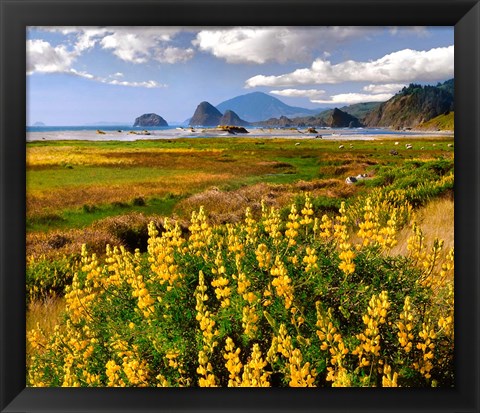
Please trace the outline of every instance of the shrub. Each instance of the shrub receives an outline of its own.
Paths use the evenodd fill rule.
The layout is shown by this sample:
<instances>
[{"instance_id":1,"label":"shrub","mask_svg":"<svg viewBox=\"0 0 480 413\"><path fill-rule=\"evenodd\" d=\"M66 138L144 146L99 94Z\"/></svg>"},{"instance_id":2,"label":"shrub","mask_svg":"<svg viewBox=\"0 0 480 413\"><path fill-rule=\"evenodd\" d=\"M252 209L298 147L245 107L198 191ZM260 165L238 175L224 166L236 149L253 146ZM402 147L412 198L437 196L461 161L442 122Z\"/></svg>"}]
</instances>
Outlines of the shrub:
<instances>
[{"instance_id":1,"label":"shrub","mask_svg":"<svg viewBox=\"0 0 480 413\"><path fill-rule=\"evenodd\" d=\"M314 207L308 195L300 209L294 202L286 219L281 219L279 210L262 205L261 217L256 221L248 208L242 223L210 226L203 208L193 212L188 234L183 236L179 226L165 221L161 235L154 225L149 225L148 251L131 253L122 248L108 247L104 260L82 249L82 263L66 293L66 310L63 325L47 338L38 330L29 331L28 337L34 352L27 378L30 386L413 386L453 386L453 250L440 260L441 241L436 241L430 249L424 246L422 231L413 224L408 256L391 256L390 251L396 240L396 220L404 214L394 202L404 198L387 195L391 216L386 221L376 205L384 195L365 198L355 240L350 234L349 221L352 212L342 203L336 217L314 218Z\"/></svg>"}]
</instances>

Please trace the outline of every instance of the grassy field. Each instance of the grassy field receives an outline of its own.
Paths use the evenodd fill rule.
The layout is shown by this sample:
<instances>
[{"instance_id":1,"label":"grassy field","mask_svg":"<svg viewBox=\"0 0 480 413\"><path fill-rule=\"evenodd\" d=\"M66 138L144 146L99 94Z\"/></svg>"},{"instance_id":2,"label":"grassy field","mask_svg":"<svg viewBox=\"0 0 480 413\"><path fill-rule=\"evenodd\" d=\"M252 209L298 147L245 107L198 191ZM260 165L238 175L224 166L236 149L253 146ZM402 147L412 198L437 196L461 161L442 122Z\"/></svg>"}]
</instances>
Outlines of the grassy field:
<instances>
[{"instance_id":1,"label":"grassy field","mask_svg":"<svg viewBox=\"0 0 480 413\"><path fill-rule=\"evenodd\" d=\"M28 354L40 356L29 360L30 385L234 385L271 384L267 373L254 379L250 361L261 350L283 385L397 385L397 378L389 369L397 369L400 386L452 385L451 365L453 309L453 265L453 137L428 139L353 141L233 138L189 139L126 142L99 142L47 141L27 143L27 326L29 331ZM382 354L374 352L366 365L361 356L365 349L376 348L367 330L361 334L363 316L375 314L377 304L379 314L392 306L391 323L381 328ZM418 312L412 340L419 347L406 357L406 343L393 338L405 333L406 296L411 297ZM80 352L73 355L80 360L92 359L91 369L85 369L82 361L74 370L58 342L72 343ZM232 336L244 355L235 362L244 368L243 377L228 363L226 372L219 367L225 357L234 361ZM192 324L188 348L184 348L183 338L171 335L181 327L184 314ZM435 356L429 352L430 319L438 320ZM318 303L306 308L305 303L320 292L327 304L341 309L332 311ZM113 330L121 334L106 346L97 346L97 337L108 337ZM345 340L327 340L332 321ZM273 355L274 343L283 342L284 362ZM149 310L174 319L152 323ZM346 184L346 177L367 174L368 178L355 184ZM129 349L122 361L105 349ZM330 354L340 351L329 364L319 351L330 348ZM105 252L106 244L124 246L125 252ZM210 315L200 298L201 290L210 297ZM172 231L164 217L171 217L179 226ZM214 320L221 330L214 331L204 326ZM82 254L82 244L96 257ZM199 272L205 273L205 286L198 280ZM356 299L368 292L373 300ZM151 297L164 297L165 305L155 301ZM271 267L272 282L263 266ZM134 372L138 369L149 373L141 377ZM444 241L436 250L435 237ZM217 364L208 369L208 357ZM415 221L424 233L411 227ZM98 274L108 271L108 281ZM226 350L213 350L218 343ZM128 255L139 247L139 255ZM252 216L245 220L246 207ZM202 320L197 330L195 319Z\"/></svg>"},{"instance_id":2,"label":"grassy field","mask_svg":"<svg viewBox=\"0 0 480 413\"><path fill-rule=\"evenodd\" d=\"M347 176L366 172L375 176L375 167L400 165L408 159L435 159L439 157L453 158L453 148L447 146L452 140L435 138L412 141L413 149L408 151L391 140L377 141L356 141L347 143L318 140L258 139L190 139L126 142L36 142L27 144L27 230L32 231L46 231L52 229L82 228L101 218L133 212L168 214L174 212L176 204L188 197L214 187L223 191L230 191L260 183L273 184L293 184L301 181L338 180L338 186L350 195L351 189L345 189L343 182ZM391 156L390 151L399 148L399 155ZM346 148L338 149L342 143Z\"/></svg>"}]
</instances>

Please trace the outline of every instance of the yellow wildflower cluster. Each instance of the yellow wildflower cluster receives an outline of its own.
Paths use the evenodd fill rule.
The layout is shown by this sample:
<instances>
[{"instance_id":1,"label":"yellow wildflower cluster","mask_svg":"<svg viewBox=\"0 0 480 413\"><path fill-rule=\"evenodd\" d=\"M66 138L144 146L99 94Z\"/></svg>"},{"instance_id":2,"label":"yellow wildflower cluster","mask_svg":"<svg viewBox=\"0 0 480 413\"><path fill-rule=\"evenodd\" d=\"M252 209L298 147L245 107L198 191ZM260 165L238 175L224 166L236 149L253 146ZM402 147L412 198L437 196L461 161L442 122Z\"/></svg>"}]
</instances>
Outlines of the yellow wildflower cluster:
<instances>
[{"instance_id":1,"label":"yellow wildflower cluster","mask_svg":"<svg viewBox=\"0 0 480 413\"><path fill-rule=\"evenodd\" d=\"M348 242L349 237L348 235L347 222L348 218L345 214L345 204L343 201L339 210L339 214L336 218L337 222L334 226L334 237L337 241L340 251L339 257L341 261L339 265L339 269L343 271L346 276L353 273L355 270L355 265L353 261L355 257L352 247L351 243Z\"/></svg>"},{"instance_id":2,"label":"yellow wildflower cluster","mask_svg":"<svg viewBox=\"0 0 480 413\"><path fill-rule=\"evenodd\" d=\"M271 373L265 370L267 363L263 358L258 343L255 343L253 346L251 355L247 363L245 364L244 369L242 376L242 380L241 387L270 387L269 377Z\"/></svg>"},{"instance_id":3,"label":"yellow wildflower cluster","mask_svg":"<svg viewBox=\"0 0 480 413\"><path fill-rule=\"evenodd\" d=\"M314 217L312 201L306 194L304 208L291 207L289 219L282 222L278 209L262 207L262 218L256 221L248 209L243 222L210 227L203 209L193 215L189 236L183 237L178 225L166 220L161 230L150 224L148 251L132 253L121 247L107 247L105 257L89 256L84 247L81 261L66 292L64 321L48 337L38 326L27 334L32 354L29 360L28 384L32 386L268 386L274 383L291 386L413 386L452 383L453 373L442 371L453 365L454 325L454 251L440 252L441 242L428 249L420 229L415 226L409 244L410 257L392 256L392 246L407 209L402 210L386 195L380 204L390 211L390 217L385 217L375 198L363 201L360 222L374 223L360 227L368 241L354 245L358 224L350 222L351 210L343 203L336 217ZM377 253L373 245L391 250L389 254Z\"/></svg>"},{"instance_id":4,"label":"yellow wildflower cluster","mask_svg":"<svg viewBox=\"0 0 480 413\"><path fill-rule=\"evenodd\" d=\"M417 349L421 350L422 354L421 358L416 362L413 363L414 368L417 370L427 379L431 378L430 370L434 367L432 361L434 358L434 351L435 345L433 341L437 336L434 330L432 325L428 322L422 324L422 329L419 333L420 340L417 345Z\"/></svg>"},{"instance_id":5,"label":"yellow wildflower cluster","mask_svg":"<svg viewBox=\"0 0 480 413\"><path fill-rule=\"evenodd\" d=\"M203 206L201 206L198 212L193 211L191 217L191 223L189 227L190 235L188 245L189 250L193 253L198 256L202 255L207 256L206 248L210 245L212 238L212 229L209 224L208 224Z\"/></svg>"},{"instance_id":6,"label":"yellow wildflower cluster","mask_svg":"<svg viewBox=\"0 0 480 413\"><path fill-rule=\"evenodd\" d=\"M399 387L397 383L398 378L398 374L394 371L392 375L392 367L387 364L386 363L383 367L382 386L383 387Z\"/></svg>"},{"instance_id":7,"label":"yellow wildflower cluster","mask_svg":"<svg viewBox=\"0 0 480 413\"><path fill-rule=\"evenodd\" d=\"M300 225L307 226L313 222L313 218L312 218L314 214L313 207L311 200L311 196L308 192L306 195L305 193L305 200L304 207L301 211L302 217L300 221Z\"/></svg>"},{"instance_id":8,"label":"yellow wildflower cluster","mask_svg":"<svg viewBox=\"0 0 480 413\"><path fill-rule=\"evenodd\" d=\"M266 245L262 243L258 245L255 251L255 253L257 260L259 268L268 268L270 265L272 257L271 253Z\"/></svg>"},{"instance_id":9,"label":"yellow wildflower cluster","mask_svg":"<svg viewBox=\"0 0 480 413\"><path fill-rule=\"evenodd\" d=\"M247 207L245 213L245 218L244 223L245 221L245 230L246 234L245 241L248 244L255 244L257 240L257 234L258 230L257 223L253 218L252 213L250 207Z\"/></svg>"},{"instance_id":10,"label":"yellow wildflower cluster","mask_svg":"<svg viewBox=\"0 0 480 413\"><path fill-rule=\"evenodd\" d=\"M165 218L164 225L164 230L160 238L158 232L153 223L150 223L148 227L149 238L148 243L148 259L151 264L151 270L155 275L154 279L162 284L167 282L170 287L174 286L177 281L183 277L180 273L178 267L174 262L174 253L181 249L185 241L182 237L180 228L177 223L172 226L169 220Z\"/></svg>"},{"instance_id":11,"label":"yellow wildflower cluster","mask_svg":"<svg viewBox=\"0 0 480 413\"><path fill-rule=\"evenodd\" d=\"M370 366L374 359L380 356L380 345L381 337L379 327L386 322L387 312L390 306L388 299L388 291L383 291L377 296L373 295L369 302L367 313L363 317L363 322L366 327L364 331L356 336L361 342L351 354L358 355L360 367Z\"/></svg>"},{"instance_id":12,"label":"yellow wildflower cluster","mask_svg":"<svg viewBox=\"0 0 480 413\"><path fill-rule=\"evenodd\" d=\"M281 220L279 210L272 207L268 210L266 205L263 200L261 204L262 208L262 219L265 230L269 236L273 239L275 244L278 244L282 236L280 230Z\"/></svg>"},{"instance_id":13,"label":"yellow wildflower cluster","mask_svg":"<svg viewBox=\"0 0 480 413\"><path fill-rule=\"evenodd\" d=\"M341 335L331 321L332 317L330 308L326 315L323 311L320 302L316 302L317 316L317 321L316 325L318 329L316 333L321 342L321 350L326 351L328 350L330 354L330 362L331 366L327 368L328 373L326 380L335 383L340 387L341 383L345 383L346 376L344 374L346 371L343 361L345 356L349 352L344 343Z\"/></svg>"},{"instance_id":14,"label":"yellow wildflower cluster","mask_svg":"<svg viewBox=\"0 0 480 413\"><path fill-rule=\"evenodd\" d=\"M285 307L288 311L292 305L294 296L294 288L292 284L292 281L288 274L287 270L285 266L278 255L277 255L274 263L270 271L270 272L273 277L273 279L271 283L275 288L276 293L278 297L282 297L285 303Z\"/></svg>"},{"instance_id":15,"label":"yellow wildflower cluster","mask_svg":"<svg viewBox=\"0 0 480 413\"><path fill-rule=\"evenodd\" d=\"M299 217L296 206L295 204L292 204L290 212L288 216L289 220L286 224L287 229L285 232L285 236L288 240L288 246L292 246L296 245L296 238L298 234L298 229L300 228Z\"/></svg>"},{"instance_id":16,"label":"yellow wildflower cluster","mask_svg":"<svg viewBox=\"0 0 480 413\"><path fill-rule=\"evenodd\" d=\"M412 340L415 338L412 332L413 328L413 315L410 296L407 296L404 303L403 310L400 314L400 320L396 324L399 330L397 334L400 346L408 354L412 349Z\"/></svg>"},{"instance_id":17,"label":"yellow wildflower cluster","mask_svg":"<svg viewBox=\"0 0 480 413\"><path fill-rule=\"evenodd\" d=\"M226 272L222 257L219 251L215 259L216 268L211 269L215 277L210 284L215 288L215 293L217 298L221 303L221 307L228 307L230 304L230 300L231 290L229 286L229 279L225 276L225 272Z\"/></svg>"},{"instance_id":18,"label":"yellow wildflower cluster","mask_svg":"<svg viewBox=\"0 0 480 413\"><path fill-rule=\"evenodd\" d=\"M293 346L291 337L288 333L284 324L281 324L279 330L279 334L273 338L271 346L266 359L273 363L277 361L278 359L277 353L280 353L286 359L285 374L289 381L289 387L314 387L315 385L316 372L311 367L309 362L305 362L302 366L303 358L301 351Z\"/></svg>"},{"instance_id":19,"label":"yellow wildflower cluster","mask_svg":"<svg viewBox=\"0 0 480 413\"><path fill-rule=\"evenodd\" d=\"M240 377L240 373L242 369L242 364L240 360L239 356L241 349L237 347L235 350L235 345L233 341L230 337L227 337L226 342L224 355L224 359L226 360L225 366L229 372L229 376L228 387L238 387L241 385L242 381Z\"/></svg>"},{"instance_id":20,"label":"yellow wildflower cluster","mask_svg":"<svg viewBox=\"0 0 480 413\"><path fill-rule=\"evenodd\" d=\"M196 307L197 313L196 318L199 323L200 329L202 331L203 345L202 349L198 352L198 361L199 365L196 372L201 376L199 379L199 385L202 387L209 387L216 386L216 381L212 366L209 360L209 355L213 352L214 348L217 344L214 337L219 333L214 329L216 322L210 317L211 313L208 310L205 303L208 299L208 295L206 294L207 288L205 284L204 275L202 271L199 272L199 283L196 289Z\"/></svg>"},{"instance_id":21,"label":"yellow wildflower cluster","mask_svg":"<svg viewBox=\"0 0 480 413\"><path fill-rule=\"evenodd\" d=\"M309 273L308 272L314 269L318 269L317 260L318 262L318 255L317 257L316 252L313 248L309 247L306 247L306 251L305 249L306 254L302 260L302 261L305 265L306 263L305 272Z\"/></svg>"}]
</instances>

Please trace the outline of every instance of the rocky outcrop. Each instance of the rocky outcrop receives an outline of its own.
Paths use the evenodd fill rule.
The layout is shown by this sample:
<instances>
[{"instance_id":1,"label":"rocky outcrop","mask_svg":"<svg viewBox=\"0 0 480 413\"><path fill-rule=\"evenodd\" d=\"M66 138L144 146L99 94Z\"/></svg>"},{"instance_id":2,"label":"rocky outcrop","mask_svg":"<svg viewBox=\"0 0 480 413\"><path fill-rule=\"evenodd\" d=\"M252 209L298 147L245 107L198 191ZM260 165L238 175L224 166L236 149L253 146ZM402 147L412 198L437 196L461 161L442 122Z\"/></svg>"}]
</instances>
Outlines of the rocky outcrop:
<instances>
[{"instance_id":1,"label":"rocky outcrop","mask_svg":"<svg viewBox=\"0 0 480 413\"><path fill-rule=\"evenodd\" d=\"M136 118L133 126L135 127L139 126L143 127L162 126L168 126L168 123L160 116L154 113L150 113L148 114L144 114L137 118Z\"/></svg>"},{"instance_id":2,"label":"rocky outcrop","mask_svg":"<svg viewBox=\"0 0 480 413\"><path fill-rule=\"evenodd\" d=\"M357 118L345 112L344 112L337 108L334 108L329 118L326 123L331 127L335 128L352 127L350 128L357 127L361 127L361 124Z\"/></svg>"},{"instance_id":3,"label":"rocky outcrop","mask_svg":"<svg viewBox=\"0 0 480 413\"><path fill-rule=\"evenodd\" d=\"M238 133L242 134L249 133L245 128L241 126L226 125L222 125L217 128L220 130L226 131L231 134L238 134Z\"/></svg>"},{"instance_id":4,"label":"rocky outcrop","mask_svg":"<svg viewBox=\"0 0 480 413\"><path fill-rule=\"evenodd\" d=\"M240 118L234 111L230 110L226 110L221 119L220 120L220 125L241 126L250 126L249 122L246 121Z\"/></svg>"},{"instance_id":5,"label":"rocky outcrop","mask_svg":"<svg viewBox=\"0 0 480 413\"><path fill-rule=\"evenodd\" d=\"M386 127L390 127L399 129L408 127L413 128L438 116L454 110L453 79L436 86L412 84L404 88L390 99L368 114L365 118L365 125L371 127L377 126Z\"/></svg>"},{"instance_id":6,"label":"rocky outcrop","mask_svg":"<svg viewBox=\"0 0 480 413\"><path fill-rule=\"evenodd\" d=\"M200 103L197 107L193 116L190 120L189 125L192 126L215 126L219 125L222 118L222 113L212 105L208 102L205 101Z\"/></svg>"}]
</instances>

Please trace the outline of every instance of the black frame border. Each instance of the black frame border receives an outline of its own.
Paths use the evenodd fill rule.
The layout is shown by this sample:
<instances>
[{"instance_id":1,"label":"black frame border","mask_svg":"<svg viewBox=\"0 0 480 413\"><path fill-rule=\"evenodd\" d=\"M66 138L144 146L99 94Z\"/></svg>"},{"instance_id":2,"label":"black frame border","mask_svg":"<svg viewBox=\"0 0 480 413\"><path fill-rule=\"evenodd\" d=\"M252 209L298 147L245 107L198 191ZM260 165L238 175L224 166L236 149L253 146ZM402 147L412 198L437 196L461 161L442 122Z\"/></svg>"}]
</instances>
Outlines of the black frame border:
<instances>
[{"instance_id":1,"label":"black frame border","mask_svg":"<svg viewBox=\"0 0 480 413\"><path fill-rule=\"evenodd\" d=\"M98 412L162 411L183 412L190 411L285 412L290 411L363 412L479 412L479 298L479 198L480 36L480 0L266 0L100 0L0 0L0 94L0 308L0 412ZM456 387L452 389L319 389L312 390L294 389L98 389L51 389L25 388L25 126L26 122L25 43L26 26L47 25L116 25L234 26L239 25L314 26L331 25L395 26L410 25L455 26L455 152L456 181L455 185L456 293Z\"/></svg>"}]
</instances>

